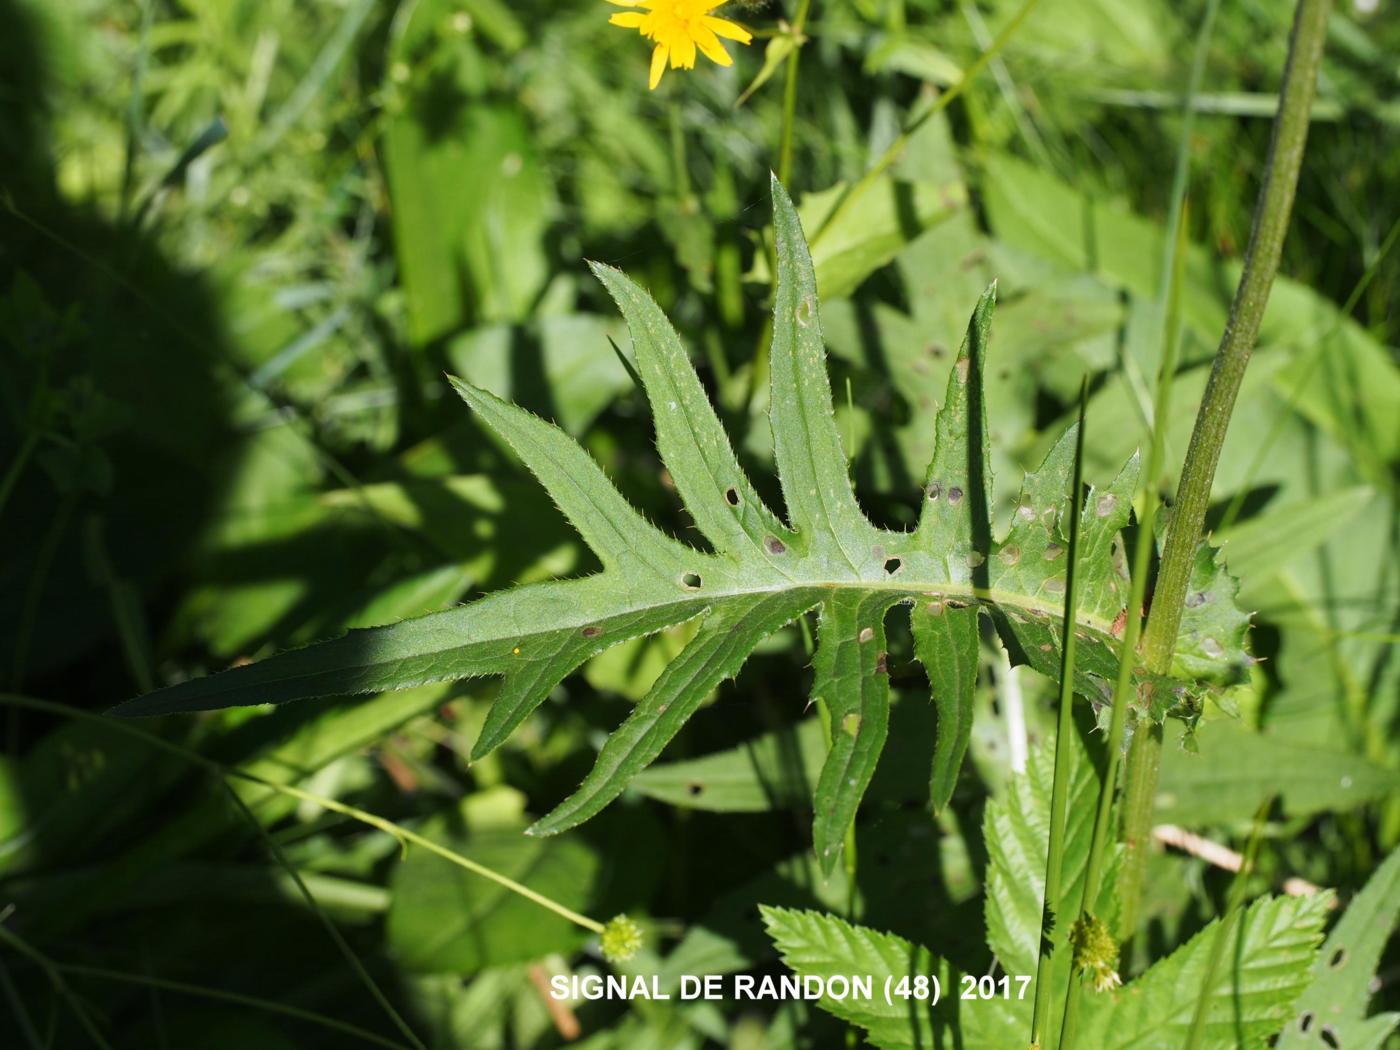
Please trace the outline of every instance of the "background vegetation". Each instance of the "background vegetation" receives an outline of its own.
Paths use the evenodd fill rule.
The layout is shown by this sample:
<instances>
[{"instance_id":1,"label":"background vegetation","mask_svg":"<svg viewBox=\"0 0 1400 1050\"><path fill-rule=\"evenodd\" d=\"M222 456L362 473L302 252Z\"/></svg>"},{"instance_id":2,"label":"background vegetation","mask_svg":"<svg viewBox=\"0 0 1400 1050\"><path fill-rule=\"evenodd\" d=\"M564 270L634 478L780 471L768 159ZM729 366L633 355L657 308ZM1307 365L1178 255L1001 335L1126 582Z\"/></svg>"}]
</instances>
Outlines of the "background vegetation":
<instances>
[{"instance_id":1,"label":"background vegetation","mask_svg":"<svg viewBox=\"0 0 1400 1050\"><path fill-rule=\"evenodd\" d=\"M540 489L449 392L448 370L559 422L666 531L698 542L653 451L647 406L608 340L628 346L621 320L583 260L617 264L650 290L676 323L750 463L770 457L763 382L769 170L779 165L782 74L735 105L764 62L761 39L728 71L706 66L646 92L646 46L607 24L602 2L192 0L0 0L0 673L12 692L97 712L133 694L344 630L440 609L515 582L584 573L597 566ZM536 983L549 973L602 967L585 933L529 903L320 805L218 777L103 725L6 703L0 764L0 1046L315 1047L400 1038L352 958L429 1046L546 1047L577 1030L588 1046L838 1046L844 1026L806 1007L602 1003L552 1015ZM685 639L673 631L595 658L492 757L466 762L496 684L456 682L352 701L171 719L150 728L210 759L389 817L599 919L626 910L649 926L638 973L777 968L756 905L819 907L929 945L973 973L991 966L982 917L989 866L982 813L1052 727L1053 684L984 650L971 763L936 821L926 811L933 721L907 636L890 638L895 730L856 828L857 872L822 880L811 854L804 794L763 793L761 773L812 744L800 630L769 643L619 803L575 833L541 842L519 832L576 786L602 741ZM1397 567L1400 231L1400 23L1383 0L1336 9L1285 262L1224 450L1210 522L1255 616L1252 680L1207 714L1193 756L1169 739L1157 818L1241 849L1269 796L1251 893L1301 878L1351 896L1400 840L1400 571ZM1142 441L1160 347L1163 234L1191 55L1206 5L1046 0L977 79L817 241L814 250L839 418L863 507L884 526L913 524L935 410L971 307L992 277L1001 291L985 387L1000 521L1021 478L1062 432L1083 375L1091 377L1086 475L1103 485ZM854 0L813 6L802 51L789 185L811 232L937 91L958 81L1019 4ZM1182 357L1166 439L1170 470L1178 469L1246 241L1287 39L1287 4L1224 4L1212 29L1191 137ZM1225 907L1229 874L1176 850L1155 855L1129 973L1182 942ZM1380 961L1373 1007L1400 1008L1393 950ZM725 12L761 30L797 12L758 2Z\"/></svg>"}]
</instances>

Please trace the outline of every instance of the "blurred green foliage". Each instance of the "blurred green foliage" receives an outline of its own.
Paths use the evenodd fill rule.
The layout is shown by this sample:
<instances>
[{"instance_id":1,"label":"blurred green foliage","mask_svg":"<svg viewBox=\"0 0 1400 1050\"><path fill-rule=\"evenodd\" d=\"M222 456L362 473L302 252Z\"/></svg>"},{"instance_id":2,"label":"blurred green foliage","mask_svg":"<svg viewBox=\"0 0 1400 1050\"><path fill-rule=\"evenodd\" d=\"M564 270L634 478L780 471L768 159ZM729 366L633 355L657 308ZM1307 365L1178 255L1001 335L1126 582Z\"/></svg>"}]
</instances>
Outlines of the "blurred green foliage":
<instances>
[{"instance_id":1,"label":"blurred green foliage","mask_svg":"<svg viewBox=\"0 0 1400 1050\"><path fill-rule=\"evenodd\" d=\"M608 26L602 0L67 0L0 0L0 674L7 689L97 712L137 692L345 630L436 610L517 581L587 574L597 565L519 466L449 395L449 370L562 424L653 521L695 540L651 445L651 421L609 339L627 351L625 329L583 260L617 264L650 290L677 325L749 464L772 455L762 399L749 397L768 307L767 186L782 123L782 73L734 107L763 62L762 43L646 91L646 45ZM364 1042L326 1019L405 1045L269 847L273 842L412 1029L431 1047L550 1047L569 1029L536 987L541 975L604 967L577 929L328 810L242 783L258 832L218 785L187 762L104 728L6 704L0 712L0 915L27 951L0 944L0 1046L95 1046L82 1017L113 1047L340 1047ZM1050 732L1050 689L1033 671L1008 672L984 645L971 762L936 821L925 812L933 726L907 634L889 638L895 730L855 829L858 869L821 879L807 837L802 631L771 640L606 820L544 847L513 832L567 795L683 634L614 649L564 685L498 754L468 764L494 683L432 686L355 701L155 724L158 734L223 762L388 816L604 919L623 909L646 922L649 949L628 967L665 975L777 967L756 905L821 909L925 945L971 974L991 965L981 919L990 866L981 812L1006 800L1019 754ZM1285 261L1218 472L1212 523L1255 614L1253 678L1200 728L1201 756L1169 756L1161 815L1241 848L1254 809L1281 787L1250 886L1260 893L1295 875L1350 896L1400 839L1400 588L1396 488L1400 448L1400 256L1389 250L1400 213L1400 24L1386 3L1338 4ZM912 525L936 407L972 302L994 277L1001 294L986 391L1001 522L1020 478L1060 433L1082 374L1091 376L1087 475L1102 485L1141 442L1159 346L1161 232L1199 3L1046 0L1006 49L815 247L840 425L864 508L882 525ZM810 230L935 92L954 84L1019 5L1005 0L816 0L800 60L792 190ZM1246 242L1286 40L1289 6L1248 0L1221 8L1193 129L1183 364L1166 438L1179 465ZM587 1047L839 1046L844 1027L808 1006L581 1003L569 1009ZM1166 852L1153 859L1146 930L1125 968L1137 972L1221 913L1230 877L1195 857ZM730 5L725 14L765 31L794 11L760 0ZM1397 1009L1395 948L1380 949L1374 1009Z\"/></svg>"}]
</instances>

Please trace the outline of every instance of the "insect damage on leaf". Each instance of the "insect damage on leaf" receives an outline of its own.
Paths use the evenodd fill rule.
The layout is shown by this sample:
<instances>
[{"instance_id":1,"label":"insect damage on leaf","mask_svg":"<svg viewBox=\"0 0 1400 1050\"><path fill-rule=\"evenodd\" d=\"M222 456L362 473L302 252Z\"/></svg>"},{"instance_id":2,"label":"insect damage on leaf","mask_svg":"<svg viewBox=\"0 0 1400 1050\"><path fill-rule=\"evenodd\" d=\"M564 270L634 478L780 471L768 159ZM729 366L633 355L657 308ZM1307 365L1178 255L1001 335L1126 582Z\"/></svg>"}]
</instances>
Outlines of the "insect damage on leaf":
<instances>
[{"instance_id":1,"label":"insect damage on leaf","mask_svg":"<svg viewBox=\"0 0 1400 1050\"><path fill-rule=\"evenodd\" d=\"M592 266L629 323L637 370L654 413L657 448L681 501L714 553L683 545L638 514L586 452L559 428L462 380L451 380L458 393L539 479L603 566L597 575L497 591L463 607L343 637L151 693L116 709L122 716L150 715L387 690L441 680L500 675L503 682L472 753L479 758L506 739L566 676L611 646L695 619L694 635L605 744L579 789L531 829L536 835L560 832L595 815L659 754L711 691L737 672L764 639L813 609L820 614L812 696L825 700L831 744L815 790L813 841L824 868L832 869L885 742L890 702L884 621L893 607L910 606L916 656L931 681L939 732L930 780L934 808L947 804L968 744L976 672L978 609L989 609L1015 658L1055 674L1065 582L1068 514L1079 513L1082 545L1077 691L1101 701L1113 676L1128 587L1115 546L1128 518L1138 468L1135 457L1106 491L1091 490L1082 508L1068 502L1074 432L1064 437L1023 485L1007 536L993 537L991 477L982 380L996 290L993 284L978 301L934 424L933 454L922 491L920 523L909 533L878 528L860 511L833 413L811 258L792 201L773 180L776 266L769 421L787 521L766 506L744 472L679 338L651 297L615 268ZM1234 584L1216 570L1191 591L1208 597L1198 608L1216 621L1184 616L1180 668L1199 678L1221 678L1242 660L1242 632L1226 630ZM1188 686L1145 678L1144 717L1163 718Z\"/></svg>"}]
</instances>

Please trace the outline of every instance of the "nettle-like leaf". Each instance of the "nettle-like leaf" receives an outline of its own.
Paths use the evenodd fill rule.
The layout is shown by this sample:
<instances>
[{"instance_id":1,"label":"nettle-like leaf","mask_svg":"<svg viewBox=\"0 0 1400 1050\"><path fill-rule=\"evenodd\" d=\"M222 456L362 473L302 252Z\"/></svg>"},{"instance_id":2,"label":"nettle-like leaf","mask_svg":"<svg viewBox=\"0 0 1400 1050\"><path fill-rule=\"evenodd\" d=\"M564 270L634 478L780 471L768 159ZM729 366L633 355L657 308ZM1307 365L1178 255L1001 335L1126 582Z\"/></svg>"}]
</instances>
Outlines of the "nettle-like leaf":
<instances>
[{"instance_id":1,"label":"nettle-like leaf","mask_svg":"<svg viewBox=\"0 0 1400 1050\"><path fill-rule=\"evenodd\" d=\"M869 1042L882 1050L911 1050L955 1044L946 1033L956 1028L958 1045L970 1047L1013 1047L1024 1034L1016 1001L997 997L977 1002L960 1013L946 1004L958 1004L964 976L929 950L896 935L853 924L816 911L759 906L765 928L786 965L798 976L823 978L860 976L871 978L872 995L821 996L817 1005L840 1019L863 1029ZM941 1007L923 989L936 977ZM1019 996L1024 988L1020 982L1010 982L1011 996ZM900 981L910 982L900 994Z\"/></svg>"},{"instance_id":2,"label":"nettle-like leaf","mask_svg":"<svg viewBox=\"0 0 1400 1050\"><path fill-rule=\"evenodd\" d=\"M1356 923L1344 918L1319 957L1317 949L1333 898L1330 891L1303 897L1260 898L1227 924L1215 919L1184 945L1120 988L1104 991L1084 988L1076 1046L1130 1050L1174 1050L1186 1044L1199 1002L1207 1006L1200 1047L1215 1050L1260 1046L1294 1019L1280 1046L1350 1046L1346 1041L1326 1043L1322 1029L1373 1035L1390 1029L1393 1015L1363 1021L1365 984L1354 976L1371 972L1395 917L1393 885L1400 869L1399 852L1355 900ZM986 938L1008 983L993 982L992 996L962 1003L964 978L956 963L895 935L851 924L820 912L761 908L765 924L785 963L798 975L862 974L873 977L874 998L821 998L818 1006L866 1031L871 1044L889 1050L956 1045L977 1048L1025 1046L1029 1036L1035 992L1033 980L1039 949L1054 751L1045 747L1032 754L1025 771L1011 778L1005 794L987 807L984 836L987 847ZM1065 743L1073 749L1064 860L1065 904L1070 915L1078 911L1100 777L1077 732ZM1045 935L1055 944L1048 1032L1059 1032L1064 989L1071 976L1066 922L1051 914ZM939 977L943 997L937 1006L913 999L884 1000L884 982L920 975ZM1114 917L1115 853L1093 912L1111 925ZM1344 995L1332 959L1344 968L1354 960ZM1380 928L1364 934L1359 925L1369 920Z\"/></svg>"},{"instance_id":3,"label":"nettle-like leaf","mask_svg":"<svg viewBox=\"0 0 1400 1050\"><path fill-rule=\"evenodd\" d=\"M983 839L988 855L985 907L987 943L1007 973L1035 975L1042 936L1054 947L1049 975L1053 989L1063 987L1070 974L1072 953L1068 945L1069 931L1082 902L1097 801L1103 781L1078 733L1073 731L1062 744L1071 750L1062 864L1063 899L1060 915L1045 906L1045 882L1055 761L1054 747L1040 747L1030 752L1025 771L1011 778L1003 795L988 802L984 816ZM1110 848L1098 898L1088 911L1112 926L1117 916L1117 902L1114 893L1122 850L1116 845ZM1049 1028L1056 1028L1059 1003L1054 1001Z\"/></svg>"},{"instance_id":4,"label":"nettle-like leaf","mask_svg":"<svg viewBox=\"0 0 1400 1050\"><path fill-rule=\"evenodd\" d=\"M1086 990L1075 1045L1112 1050L1176 1050L1186 1043L1198 1003L1204 995L1208 1007L1200 1047L1204 1050L1231 1050L1262 1045L1282 1028L1307 984L1331 900L1330 892L1306 897L1263 898L1250 905L1230 927L1219 964L1208 987L1203 987L1215 941L1223 932L1217 919L1183 946L1120 989L1104 992ZM821 998L817 1004L839 1018L865 1029L871 1043L886 1050L940 1046L938 1031L955 1026L960 1044L971 1048L1025 1046L1031 1023L1032 994L1009 969L1006 992L998 981L994 997L973 1003L957 1002L963 984L958 969L924 948L893 935L853 925L819 912L763 908L764 921L785 962L797 975L870 975L875 997ZM891 1006L882 998L885 982L919 975L938 976L943 988L940 1005L900 998ZM1058 1018L1051 1018L1050 1031L1058 1030Z\"/></svg>"},{"instance_id":5,"label":"nettle-like leaf","mask_svg":"<svg viewBox=\"0 0 1400 1050\"><path fill-rule=\"evenodd\" d=\"M1205 1022L1200 1047L1204 1050L1225 1050L1262 1045L1281 1030L1302 991L1306 988L1333 896L1329 891L1302 897L1264 897L1250 904L1223 933L1221 919L1215 920L1183 946L1115 993L1094 995L1080 1034L1083 1045L1112 1050L1172 1050L1185 1045L1199 1001L1206 999ZM1203 987L1216 938L1227 938L1209 985Z\"/></svg>"},{"instance_id":6,"label":"nettle-like leaf","mask_svg":"<svg viewBox=\"0 0 1400 1050\"><path fill-rule=\"evenodd\" d=\"M1115 537L1128 520L1137 460L1104 492L1091 491L1083 508L1071 508L1068 489L1074 435L1067 435L1022 489L1011 529L1000 542L991 535L991 483L981 382L996 287L978 302L939 413L919 524L911 533L879 529L861 513L834 418L811 259L793 205L775 180L773 190L777 259L770 397L774 453L788 521L766 507L748 479L675 331L650 297L616 269L593 267L629 323L636 363L655 417L657 446L681 499L713 552L682 544L640 516L581 447L557 427L466 382L453 380L460 395L531 469L603 564L602 572L587 578L515 587L452 610L346 636L152 693L118 708L122 715L150 715L387 690L439 680L501 675L501 688L473 751L478 758L502 742L565 676L612 645L696 619L695 634L605 745L581 788L531 830L557 833L596 814L651 762L716 686L735 675L763 639L814 608L819 614L813 696L826 702L832 742L815 788L815 847L829 871L872 774L886 736L890 700L884 622L894 605L912 606L916 654L929 670L939 714L940 736L931 780L935 807L945 804L967 745L975 667L978 607L991 608L1012 645L1036 668L1055 672L1066 575L1066 515L1081 514L1080 692L1105 697L1116 663L1116 637L1125 617L1126 581ZM1180 667L1199 677L1226 677L1243 662L1242 640L1211 627L1220 649L1202 642L1177 654ZM1144 681L1138 691L1153 698L1143 711L1157 719L1188 693L1185 684ZM1184 611L1183 638L1205 637L1194 625L1229 596L1218 587Z\"/></svg>"}]
</instances>

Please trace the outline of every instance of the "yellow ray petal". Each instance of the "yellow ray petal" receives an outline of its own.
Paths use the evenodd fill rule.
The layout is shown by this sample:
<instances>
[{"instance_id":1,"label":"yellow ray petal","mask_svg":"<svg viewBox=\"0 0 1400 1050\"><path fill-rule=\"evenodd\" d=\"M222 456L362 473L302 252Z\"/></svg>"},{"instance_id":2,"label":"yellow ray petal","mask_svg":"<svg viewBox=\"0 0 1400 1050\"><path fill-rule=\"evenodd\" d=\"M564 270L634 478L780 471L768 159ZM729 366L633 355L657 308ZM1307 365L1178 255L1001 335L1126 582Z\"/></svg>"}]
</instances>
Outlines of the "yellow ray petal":
<instances>
[{"instance_id":1,"label":"yellow ray petal","mask_svg":"<svg viewBox=\"0 0 1400 1050\"><path fill-rule=\"evenodd\" d=\"M653 52L650 70L649 88L654 90L659 83L665 70L668 53L668 48L663 44L658 44Z\"/></svg>"},{"instance_id":2,"label":"yellow ray petal","mask_svg":"<svg viewBox=\"0 0 1400 1050\"><path fill-rule=\"evenodd\" d=\"M725 67L732 65L732 58L722 46L717 36L707 28L698 24L692 27L692 33L695 43L702 53L718 65Z\"/></svg>"},{"instance_id":3,"label":"yellow ray petal","mask_svg":"<svg viewBox=\"0 0 1400 1050\"><path fill-rule=\"evenodd\" d=\"M696 56L696 49L694 41L687 35L679 35L672 41L672 51L671 62L672 68L682 67L686 69L694 68Z\"/></svg>"},{"instance_id":4,"label":"yellow ray petal","mask_svg":"<svg viewBox=\"0 0 1400 1050\"><path fill-rule=\"evenodd\" d=\"M707 28L718 36L747 44L753 40L752 35L743 27L724 19L706 15L697 20L699 24Z\"/></svg>"},{"instance_id":5,"label":"yellow ray petal","mask_svg":"<svg viewBox=\"0 0 1400 1050\"><path fill-rule=\"evenodd\" d=\"M609 18L609 24L627 28L640 28L647 16L641 12L634 11L632 12L622 12L615 14Z\"/></svg>"}]
</instances>

